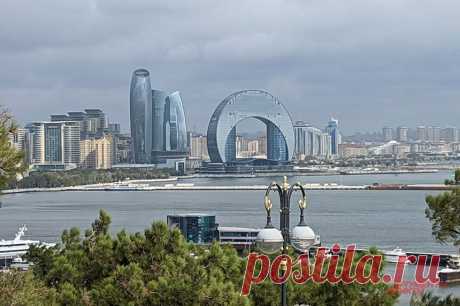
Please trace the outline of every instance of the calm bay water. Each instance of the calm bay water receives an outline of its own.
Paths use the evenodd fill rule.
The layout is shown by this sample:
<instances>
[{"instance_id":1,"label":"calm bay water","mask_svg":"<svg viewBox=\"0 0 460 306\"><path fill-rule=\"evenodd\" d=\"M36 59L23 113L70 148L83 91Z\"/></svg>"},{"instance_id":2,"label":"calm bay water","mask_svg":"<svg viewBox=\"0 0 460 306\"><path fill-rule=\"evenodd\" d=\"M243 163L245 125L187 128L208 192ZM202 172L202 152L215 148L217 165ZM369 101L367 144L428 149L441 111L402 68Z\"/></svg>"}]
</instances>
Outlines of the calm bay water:
<instances>
[{"instance_id":1,"label":"calm bay water","mask_svg":"<svg viewBox=\"0 0 460 306\"><path fill-rule=\"evenodd\" d=\"M165 221L168 214L195 212L216 214L219 225L250 227L264 227L265 215L263 204L264 191L162 191L160 192L69 192L35 193L2 196L3 208L0 209L0 238L11 239L20 224L27 224L29 229L28 237L51 242L56 241L64 229L75 226L86 229L97 216L100 209L106 209L112 216L112 231L116 232L124 228L131 232L142 231L157 219ZM457 249L452 246L438 244L431 235L431 225L424 215L426 195L439 192L415 191L309 191L310 205L307 209L307 221L316 232L321 235L322 242L327 245L337 242L343 245L355 242L359 247L376 246L381 249L392 249L398 246L407 251L415 251L455 253ZM384 183L440 183L452 173L441 172L431 174L356 176L300 177L289 178L291 182L298 181L306 183L335 183L349 185L371 184L375 182ZM274 180L282 181L280 177L264 177L243 179L188 179L183 181L200 185L254 185L267 184ZM298 209L293 201L291 225L298 222ZM442 293L451 292L460 296L459 289L449 289ZM273 193L274 206L279 205ZM274 221L278 221L278 216L275 212Z\"/></svg>"}]
</instances>

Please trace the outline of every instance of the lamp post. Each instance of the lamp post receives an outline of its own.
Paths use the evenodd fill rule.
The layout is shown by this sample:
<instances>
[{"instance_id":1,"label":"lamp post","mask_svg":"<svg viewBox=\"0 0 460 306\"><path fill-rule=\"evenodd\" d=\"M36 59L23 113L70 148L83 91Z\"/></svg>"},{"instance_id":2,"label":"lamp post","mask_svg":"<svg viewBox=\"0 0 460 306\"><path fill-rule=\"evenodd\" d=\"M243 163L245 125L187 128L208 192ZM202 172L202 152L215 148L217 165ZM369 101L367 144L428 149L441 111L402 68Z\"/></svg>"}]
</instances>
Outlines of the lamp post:
<instances>
[{"instance_id":1,"label":"lamp post","mask_svg":"<svg viewBox=\"0 0 460 306\"><path fill-rule=\"evenodd\" d=\"M266 191L264 199L264 204L267 214L267 222L265 228L260 231L256 239L256 246L263 252L269 254L275 254L281 250L282 254L287 254L289 244L293 246L297 251L306 252L310 246L314 244L315 240L315 234L311 228L305 223L304 216L304 210L307 204L306 192L300 183L289 185L285 175L282 185L274 182L269 185ZM301 198L298 203L300 211L300 218L299 223L292 229L292 235L290 235L290 200L293 192L298 190L301 192ZM272 225L271 218L272 203L269 196L271 191L278 192L280 200L280 231ZM281 283L281 306L287 306L287 298L286 283Z\"/></svg>"}]
</instances>

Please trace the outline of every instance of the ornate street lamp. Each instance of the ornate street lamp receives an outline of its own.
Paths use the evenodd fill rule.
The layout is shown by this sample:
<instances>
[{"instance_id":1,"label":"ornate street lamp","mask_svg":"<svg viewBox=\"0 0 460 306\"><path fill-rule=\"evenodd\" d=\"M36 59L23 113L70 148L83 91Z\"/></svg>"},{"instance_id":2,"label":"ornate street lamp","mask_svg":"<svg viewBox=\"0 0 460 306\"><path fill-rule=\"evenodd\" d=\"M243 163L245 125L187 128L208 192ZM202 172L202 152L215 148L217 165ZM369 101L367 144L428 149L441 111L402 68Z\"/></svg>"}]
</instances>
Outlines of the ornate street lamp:
<instances>
[{"instance_id":1,"label":"ornate street lamp","mask_svg":"<svg viewBox=\"0 0 460 306\"><path fill-rule=\"evenodd\" d=\"M258 233L256 240L256 246L263 252L269 254L274 254L280 251L286 255L289 243L295 249L300 252L306 252L315 242L315 232L305 223L304 216L304 210L307 204L306 192L300 183L296 183L290 186L285 175L282 186L274 182L269 185L265 193L264 204L267 214L267 222L265 228ZM298 204L300 211L300 221L293 229L291 235L289 230L290 204L291 194L298 189L302 194ZM271 219L272 202L269 197L270 191L277 191L280 198L280 226L281 230L276 229L272 224ZM287 306L287 301L286 282L281 285L281 306Z\"/></svg>"}]
</instances>

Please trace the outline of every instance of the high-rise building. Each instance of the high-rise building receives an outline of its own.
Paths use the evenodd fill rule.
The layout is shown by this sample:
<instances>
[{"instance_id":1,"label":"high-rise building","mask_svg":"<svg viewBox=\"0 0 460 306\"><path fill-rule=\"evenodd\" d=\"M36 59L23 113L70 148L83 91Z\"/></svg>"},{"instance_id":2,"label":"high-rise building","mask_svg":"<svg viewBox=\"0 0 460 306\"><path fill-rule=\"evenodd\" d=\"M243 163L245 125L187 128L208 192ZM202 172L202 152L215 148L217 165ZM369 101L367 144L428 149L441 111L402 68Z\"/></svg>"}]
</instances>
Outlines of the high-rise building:
<instances>
[{"instance_id":1,"label":"high-rise building","mask_svg":"<svg viewBox=\"0 0 460 306\"><path fill-rule=\"evenodd\" d=\"M250 140L248 143L248 152L250 156L255 156L259 155L259 143L257 139L253 140Z\"/></svg>"},{"instance_id":2,"label":"high-rise building","mask_svg":"<svg viewBox=\"0 0 460 306\"><path fill-rule=\"evenodd\" d=\"M133 157L132 156L132 150L131 152L132 144L132 140L130 135L126 134L118 134L115 138L115 150L116 150L114 155L115 157L114 163L128 163L132 162Z\"/></svg>"},{"instance_id":3,"label":"high-rise building","mask_svg":"<svg viewBox=\"0 0 460 306\"><path fill-rule=\"evenodd\" d=\"M382 132L384 142L387 142L393 140L393 129L390 127L383 127Z\"/></svg>"},{"instance_id":4,"label":"high-rise building","mask_svg":"<svg viewBox=\"0 0 460 306\"><path fill-rule=\"evenodd\" d=\"M196 159L207 160L209 159L209 155L207 149L207 137L203 135L193 135L192 134L191 139L190 157Z\"/></svg>"},{"instance_id":5,"label":"high-rise building","mask_svg":"<svg viewBox=\"0 0 460 306\"><path fill-rule=\"evenodd\" d=\"M447 127L441 131L441 140L445 141L446 142L458 142L459 140L459 133L456 127Z\"/></svg>"},{"instance_id":6,"label":"high-rise building","mask_svg":"<svg viewBox=\"0 0 460 306\"><path fill-rule=\"evenodd\" d=\"M426 127L424 126L418 126L416 129L416 141L420 141L422 142L427 141L427 136Z\"/></svg>"},{"instance_id":7,"label":"high-rise building","mask_svg":"<svg viewBox=\"0 0 460 306\"><path fill-rule=\"evenodd\" d=\"M326 132L331 136L331 152L333 156L339 155L338 154L338 145L341 144L341 135L338 126L338 120L333 118L331 118L326 128Z\"/></svg>"},{"instance_id":8,"label":"high-rise building","mask_svg":"<svg viewBox=\"0 0 460 306\"><path fill-rule=\"evenodd\" d=\"M29 140L30 146L29 144L30 149L29 156L30 154L29 163L32 164L41 164L45 162L45 155L44 132L44 123L32 123L26 126L29 136L30 134Z\"/></svg>"},{"instance_id":9,"label":"high-rise building","mask_svg":"<svg viewBox=\"0 0 460 306\"><path fill-rule=\"evenodd\" d=\"M63 122L34 122L26 127L30 136L30 160L31 164L57 164L78 166L80 159L80 126L78 122L68 121Z\"/></svg>"},{"instance_id":10,"label":"high-rise building","mask_svg":"<svg viewBox=\"0 0 460 306\"><path fill-rule=\"evenodd\" d=\"M145 69L137 69L133 74L131 82L130 101L130 120L134 159L136 163L148 163L163 164L168 167L177 162L185 162L185 158L189 154L189 150L185 118L185 114L180 94L178 91L168 95L163 91L151 89L150 76L149 72Z\"/></svg>"},{"instance_id":11,"label":"high-rise building","mask_svg":"<svg viewBox=\"0 0 460 306\"><path fill-rule=\"evenodd\" d=\"M98 109L87 109L83 112L80 111L76 112L69 112L65 115L59 114L50 116L52 122L66 122L70 121L74 122L78 122L80 129L81 138L86 138L96 134L100 137L103 133L106 126L106 115L102 110Z\"/></svg>"},{"instance_id":12,"label":"high-rise building","mask_svg":"<svg viewBox=\"0 0 460 306\"><path fill-rule=\"evenodd\" d=\"M150 79L150 73L145 69L138 69L133 72L131 81L130 94L130 124L134 161L137 163L146 163L150 159L151 145L151 123L151 112L148 107L152 105L152 93ZM149 139L149 143L145 144L147 139ZM148 158L146 152L148 151Z\"/></svg>"},{"instance_id":13,"label":"high-rise building","mask_svg":"<svg viewBox=\"0 0 460 306\"><path fill-rule=\"evenodd\" d=\"M441 140L441 128L438 126L433 126L432 129L432 137L429 138L429 141L433 143L439 143Z\"/></svg>"},{"instance_id":14,"label":"high-rise building","mask_svg":"<svg viewBox=\"0 0 460 306\"><path fill-rule=\"evenodd\" d=\"M266 156L267 154L267 138L264 134L264 136L259 136L257 139L259 143L259 154L263 156Z\"/></svg>"},{"instance_id":15,"label":"high-rise building","mask_svg":"<svg viewBox=\"0 0 460 306\"><path fill-rule=\"evenodd\" d=\"M295 140L295 155L297 160L303 160L307 157L325 158L329 158L331 156L332 152L331 136L327 133L322 132L321 130L301 121L297 121L294 126Z\"/></svg>"},{"instance_id":16,"label":"high-rise building","mask_svg":"<svg viewBox=\"0 0 460 306\"><path fill-rule=\"evenodd\" d=\"M402 142L407 142L408 140L408 128L403 126L399 126L397 129L396 136L397 141Z\"/></svg>"},{"instance_id":17,"label":"high-rise building","mask_svg":"<svg viewBox=\"0 0 460 306\"><path fill-rule=\"evenodd\" d=\"M80 126L78 122L65 122L62 126L63 131L64 145L64 164L73 164L78 165L80 162L80 141L81 137L80 132Z\"/></svg>"},{"instance_id":18,"label":"high-rise building","mask_svg":"<svg viewBox=\"0 0 460 306\"><path fill-rule=\"evenodd\" d=\"M10 142L16 149L20 151L24 151L26 148L26 140L27 134L26 136L27 130L22 128L17 128L14 132L9 135L10 141Z\"/></svg>"},{"instance_id":19,"label":"high-rise building","mask_svg":"<svg viewBox=\"0 0 460 306\"><path fill-rule=\"evenodd\" d=\"M169 228L178 228L188 242L196 243L201 244L205 244L212 243L216 239L217 233L217 226L214 215L200 214L182 214L178 215L167 215L167 221Z\"/></svg>"},{"instance_id":20,"label":"high-rise building","mask_svg":"<svg viewBox=\"0 0 460 306\"><path fill-rule=\"evenodd\" d=\"M121 133L121 127L119 123L109 123L108 126L108 130L111 134L116 135Z\"/></svg>"},{"instance_id":21,"label":"high-rise building","mask_svg":"<svg viewBox=\"0 0 460 306\"><path fill-rule=\"evenodd\" d=\"M81 150L81 168L100 169L111 169L113 162L113 156L112 151L113 145L112 143L113 139L111 135L107 134L102 137L98 138L90 138L81 140L80 144Z\"/></svg>"},{"instance_id":22,"label":"high-rise building","mask_svg":"<svg viewBox=\"0 0 460 306\"><path fill-rule=\"evenodd\" d=\"M152 90L152 95L153 117L153 123L152 121L153 129L152 134L153 139L152 150L155 152L163 152L165 149L165 135L164 131L165 131L164 125L165 111L165 104L167 95L166 92L159 90Z\"/></svg>"},{"instance_id":23,"label":"high-rise building","mask_svg":"<svg viewBox=\"0 0 460 306\"><path fill-rule=\"evenodd\" d=\"M187 135L185 118L185 114L181 98L180 93L176 91L166 97L165 104L164 120L163 124L164 128L164 150L167 151L182 152L186 153L188 151L187 144Z\"/></svg>"},{"instance_id":24,"label":"high-rise building","mask_svg":"<svg viewBox=\"0 0 460 306\"><path fill-rule=\"evenodd\" d=\"M106 119L105 114L102 110L98 109L85 109L85 112L87 116L88 124L88 132L91 133L95 133L102 132L106 127Z\"/></svg>"}]
</instances>

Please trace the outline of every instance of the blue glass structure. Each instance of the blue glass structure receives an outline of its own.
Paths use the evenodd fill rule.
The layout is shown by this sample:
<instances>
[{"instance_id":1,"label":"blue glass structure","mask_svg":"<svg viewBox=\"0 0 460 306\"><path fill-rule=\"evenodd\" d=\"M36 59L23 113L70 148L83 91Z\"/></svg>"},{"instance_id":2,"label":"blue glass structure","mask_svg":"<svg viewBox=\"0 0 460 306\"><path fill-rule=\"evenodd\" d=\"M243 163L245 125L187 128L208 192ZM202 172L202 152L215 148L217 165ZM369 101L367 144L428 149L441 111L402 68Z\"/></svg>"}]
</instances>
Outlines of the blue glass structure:
<instances>
[{"instance_id":1,"label":"blue glass structure","mask_svg":"<svg viewBox=\"0 0 460 306\"><path fill-rule=\"evenodd\" d=\"M131 81L130 94L130 124L134 159L136 163L142 163L149 162L152 148L152 93L149 72L145 69L138 69L133 72Z\"/></svg>"},{"instance_id":2,"label":"blue glass structure","mask_svg":"<svg viewBox=\"0 0 460 306\"><path fill-rule=\"evenodd\" d=\"M166 100L164 116L165 144L165 151L183 152L187 152L187 136L185 116L184 110L179 92L177 91L166 97Z\"/></svg>"},{"instance_id":3,"label":"blue glass structure","mask_svg":"<svg viewBox=\"0 0 460 306\"><path fill-rule=\"evenodd\" d=\"M249 118L254 118L263 122L267 127L267 159L273 161L287 161L291 160L294 153L294 145L295 147L293 124L290 116L285 108L276 97L267 92L259 90L245 90L232 94L223 100L217 107L210 120L207 133L208 147L208 151L212 163L224 163L231 162L236 160L236 127L239 122Z\"/></svg>"},{"instance_id":4,"label":"blue glass structure","mask_svg":"<svg viewBox=\"0 0 460 306\"><path fill-rule=\"evenodd\" d=\"M169 227L172 228L177 227L185 237L187 241L200 244L207 243L212 243L217 237L217 226L214 215L200 214L182 214L178 215L171 215L167 216L167 222Z\"/></svg>"},{"instance_id":5,"label":"blue glass structure","mask_svg":"<svg viewBox=\"0 0 460 306\"><path fill-rule=\"evenodd\" d=\"M131 82L130 101L130 112L131 132L134 156L135 163L146 163L165 164L169 161L177 161L186 157L188 153L187 134L185 115L181 97L178 91L168 94L160 90L151 90L150 75L146 69L138 69L134 71Z\"/></svg>"},{"instance_id":6,"label":"blue glass structure","mask_svg":"<svg viewBox=\"0 0 460 306\"><path fill-rule=\"evenodd\" d=\"M50 123L45 126L44 134L45 138L45 162L62 162L62 146L61 123Z\"/></svg>"},{"instance_id":7,"label":"blue glass structure","mask_svg":"<svg viewBox=\"0 0 460 306\"><path fill-rule=\"evenodd\" d=\"M152 90L152 98L153 114L152 131L153 141L152 150L157 152L164 151L164 121L165 103L167 95L164 91L156 90Z\"/></svg>"},{"instance_id":8,"label":"blue glass structure","mask_svg":"<svg viewBox=\"0 0 460 306\"><path fill-rule=\"evenodd\" d=\"M331 118L326 128L326 132L331 136L331 154L333 155L337 155L338 153L338 147L341 142L341 138L338 126L338 120Z\"/></svg>"}]
</instances>

